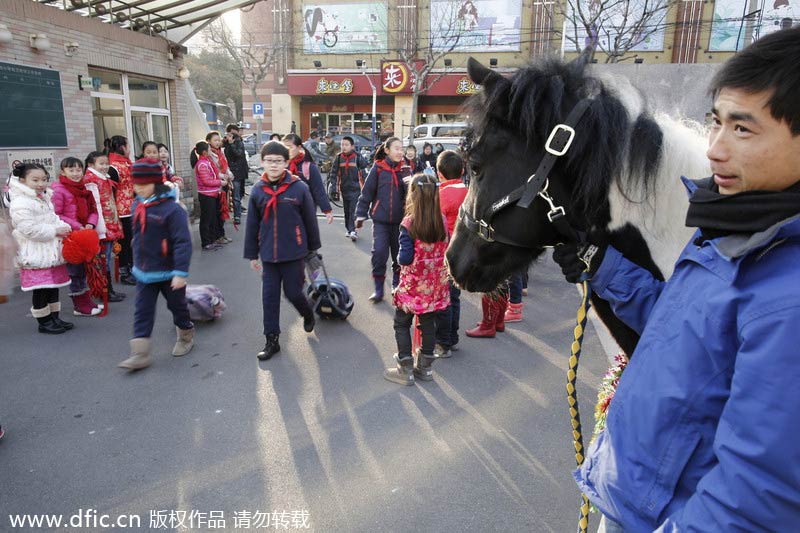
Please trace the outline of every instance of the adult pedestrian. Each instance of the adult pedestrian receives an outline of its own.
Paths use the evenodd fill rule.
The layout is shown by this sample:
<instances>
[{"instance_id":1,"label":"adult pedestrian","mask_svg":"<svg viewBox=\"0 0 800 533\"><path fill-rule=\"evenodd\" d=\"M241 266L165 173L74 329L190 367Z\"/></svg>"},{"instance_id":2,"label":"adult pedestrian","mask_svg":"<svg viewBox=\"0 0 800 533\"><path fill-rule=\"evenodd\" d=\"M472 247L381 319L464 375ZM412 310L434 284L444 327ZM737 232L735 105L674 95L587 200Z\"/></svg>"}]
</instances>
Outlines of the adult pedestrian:
<instances>
[{"instance_id":1,"label":"adult pedestrian","mask_svg":"<svg viewBox=\"0 0 800 533\"><path fill-rule=\"evenodd\" d=\"M800 27L766 35L726 62L712 80L713 117L707 154L714 177L698 181L683 180L691 198L685 224L698 229L682 253L669 280L663 282L622 256L618 250L596 244L578 252L576 245L561 245L553 254L571 283L588 264L592 289L611 304L617 316L641 335L609 408L605 430L600 433L575 477L580 488L606 516L605 531L794 531L800 521L800 449L792 444L800 440L797 418L800 402L796 328L800 320L800 291L796 266L800 260L800 107L796 96L800 93Z\"/></svg>"},{"instance_id":2,"label":"adult pedestrian","mask_svg":"<svg viewBox=\"0 0 800 533\"><path fill-rule=\"evenodd\" d=\"M321 143L318 131L312 131L308 139L303 144L303 148L306 153L310 155L314 162L318 163L326 159L326 154L320 150L320 144Z\"/></svg>"},{"instance_id":3,"label":"adult pedestrian","mask_svg":"<svg viewBox=\"0 0 800 533\"><path fill-rule=\"evenodd\" d=\"M423 150L420 156L420 163L422 170L430 166L430 168L436 169L437 163L437 155L433 153L433 146L429 143L426 142L423 146Z\"/></svg>"},{"instance_id":4,"label":"adult pedestrian","mask_svg":"<svg viewBox=\"0 0 800 533\"><path fill-rule=\"evenodd\" d=\"M345 236L356 242L358 237L355 225L355 209L364 181L364 170L367 166L366 162L354 149L354 139L346 135L341 142L342 151L335 157L328 179L335 184L342 198L346 231Z\"/></svg>"},{"instance_id":5,"label":"adult pedestrian","mask_svg":"<svg viewBox=\"0 0 800 533\"><path fill-rule=\"evenodd\" d=\"M324 140L324 152L328 159L332 159L341 151L340 144L336 143L331 132L326 132Z\"/></svg>"},{"instance_id":6,"label":"adult pedestrian","mask_svg":"<svg viewBox=\"0 0 800 533\"><path fill-rule=\"evenodd\" d=\"M241 221L242 208L241 201L243 197L245 184L249 171L248 157L240 133L239 125L231 123L226 126L226 134L223 142L225 158L227 158L230 169L233 174L233 192L234 214L234 223L238 225Z\"/></svg>"}]
</instances>

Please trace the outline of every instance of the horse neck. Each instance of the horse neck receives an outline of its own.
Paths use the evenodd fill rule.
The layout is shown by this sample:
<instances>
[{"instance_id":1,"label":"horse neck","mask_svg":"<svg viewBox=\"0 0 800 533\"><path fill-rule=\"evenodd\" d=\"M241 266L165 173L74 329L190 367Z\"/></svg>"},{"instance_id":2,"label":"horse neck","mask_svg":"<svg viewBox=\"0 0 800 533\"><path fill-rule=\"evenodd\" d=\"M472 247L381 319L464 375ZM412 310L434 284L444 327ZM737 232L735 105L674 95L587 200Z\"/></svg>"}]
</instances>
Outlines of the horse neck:
<instances>
[{"instance_id":1,"label":"horse neck","mask_svg":"<svg viewBox=\"0 0 800 533\"><path fill-rule=\"evenodd\" d=\"M646 244L650 256L665 278L669 278L680 253L690 238L694 230L685 226L685 218L688 205L687 192L680 179L681 175L695 180L710 175L710 165L705 155L706 140L700 133L699 124L692 127L663 115L654 117L663 134L660 163L647 193L640 187L631 187L630 182L637 181L641 183L643 179L623 179L622 175L616 176L609 190L610 222L607 228L611 234L630 225L638 231Z\"/></svg>"}]
</instances>

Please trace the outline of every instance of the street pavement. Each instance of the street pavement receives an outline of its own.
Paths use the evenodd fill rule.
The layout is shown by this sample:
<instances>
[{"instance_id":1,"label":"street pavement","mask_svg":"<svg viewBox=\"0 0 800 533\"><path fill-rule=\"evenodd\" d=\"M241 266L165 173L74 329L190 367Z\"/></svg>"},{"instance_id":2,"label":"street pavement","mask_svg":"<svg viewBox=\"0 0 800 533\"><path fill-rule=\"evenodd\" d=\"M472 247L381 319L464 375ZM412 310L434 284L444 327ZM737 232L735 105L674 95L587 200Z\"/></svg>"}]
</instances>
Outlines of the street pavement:
<instances>
[{"instance_id":1,"label":"street pavement","mask_svg":"<svg viewBox=\"0 0 800 533\"><path fill-rule=\"evenodd\" d=\"M493 339L468 339L462 332L480 318L480 295L463 294L460 350L451 358L434 363L435 381L406 388L383 380L382 373L395 350L390 303L369 303L371 228L368 222L357 244L345 239L341 217L328 227L320 218L324 260L330 274L347 282L357 303L348 321L319 321L313 334L306 334L294 309L284 299L281 311L281 352L268 362L258 362L255 355L263 345L259 277L242 257L243 231L226 230L235 241L218 252L200 252L197 228L189 283L214 283L223 291L229 308L221 320L197 324L195 349L182 359L169 356L175 335L167 307L161 299L153 339L153 366L132 375L115 366L126 356L132 328L133 287L123 287L129 299L112 307L105 319L73 317L66 290L62 288L63 317L76 323L75 329L57 337L37 334L28 295L18 291L0 310L0 423L8 432L0 442L0 531L11 530L8 514L62 514L65 521L80 509L111 516L138 514L142 531L169 527L181 531L252 529L276 530L275 524L321 532L460 531L575 531L580 497L571 476L574 461L565 391L566 370L578 292L566 284L549 257L531 266L530 295L523 298L525 318ZM606 367L606 355L593 325L589 324L578 381L585 440L590 438L596 387ZM54 528L65 531L98 531L85 518L81 528Z\"/></svg>"}]
</instances>

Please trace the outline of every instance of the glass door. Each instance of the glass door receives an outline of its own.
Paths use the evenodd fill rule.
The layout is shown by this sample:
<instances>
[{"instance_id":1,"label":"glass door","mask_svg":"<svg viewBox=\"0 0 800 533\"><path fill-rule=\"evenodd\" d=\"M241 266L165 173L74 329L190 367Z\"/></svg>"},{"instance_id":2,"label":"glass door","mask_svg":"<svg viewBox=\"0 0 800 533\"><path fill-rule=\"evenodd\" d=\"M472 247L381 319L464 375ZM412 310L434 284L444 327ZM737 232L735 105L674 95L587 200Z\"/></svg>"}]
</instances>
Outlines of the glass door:
<instances>
[{"instance_id":1,"label":"glass door","mask_svg":"<svg viewBox=\"0 0 800 533\"><path fill-rule=\"evenodd\" d=\"M133 137L132 155L136 157L140 156L142 144L146 141L152 141L165 144L171 152L170 131L170 127L169 116L150 112L133 110L131 113L131 118Z\"/></svg>"},{"instance_id":2,"label":"glass door","mask_svg":"<svg viewBox=\"0 0 800 533\"><path fill-rule=\"evenodd\" d=\"M328 126L327 131L333 133L334 135L352 133L354 126L353 114L328 114L327 117Z\"/></svg>"}]
</instances>

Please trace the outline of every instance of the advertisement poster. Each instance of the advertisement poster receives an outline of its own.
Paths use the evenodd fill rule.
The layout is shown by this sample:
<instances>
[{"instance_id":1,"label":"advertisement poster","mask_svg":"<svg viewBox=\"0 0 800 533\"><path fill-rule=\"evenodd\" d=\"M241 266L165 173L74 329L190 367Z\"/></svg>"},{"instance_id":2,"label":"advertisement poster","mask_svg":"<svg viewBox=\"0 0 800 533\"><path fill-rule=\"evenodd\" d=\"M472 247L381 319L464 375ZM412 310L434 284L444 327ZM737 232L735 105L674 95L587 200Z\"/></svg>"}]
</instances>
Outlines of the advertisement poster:
<instances>
[{"instance_id":1,"label":"advertisement poster","mask_svg":"<svg viewBox=\"0 0 800 533\"><path fill-rule=\"evenodd\" d=\"M386 52L388 30L387 15L388 11L386 3L360 3L356 4L306 4L303 8L304 21L303 42L303 51L307 54L321 54L376 53Z\"/></svg>"},{"instance_id":2,"label":"advertisement poster","mask_svg":"<svg viewBox=\"0 0 800 533\"><path fill-rule=\"evenodd\" d=\"M520 51L521 0L468 0L464 1L446 0L430 0L430 22L432 45L437 50L451 49L462 52L479 51L489 52L496 51Z\"/></svg>"},{"instance_id":3,"label":"advertisement poster","mask_svg":"<svg viewBox=\"0 0 800 533\"><path fill-rule=\"evenodd\" d=\"M735 51L740 50L753 40L783 28L793 27L800 23L800 0L717 0L715 4L709 47L711 51Z\"/></svg>"},{"instance_id":4,"label":"advertisement poster","mask_svg":"<svg viewBox=\"0 0 800 533\"><path fill-rule=\"evenodd\" d=\"M616 47L620 50L627 49L631 52L660 51L664 50L664 39L667 13L669 4L667 0L659 0L649 2L645 0L625 0L610 4L604 3L599 0L569 0L567 7L567 22L565 26L566 36L565 51L579 51L595 42L599 51L615 50L615 41L619 37L622 44ZM573 20L573 2L581 1L581 10L586 21L596 21L591 31L587 32L584 24L577 20L577 32ZM650 13L648 20L642 20L645 4ZM641 31L634 31L635 26L641 26ZM628 47L627 42L633 45Z\"/></svg>"}]
</instances>

